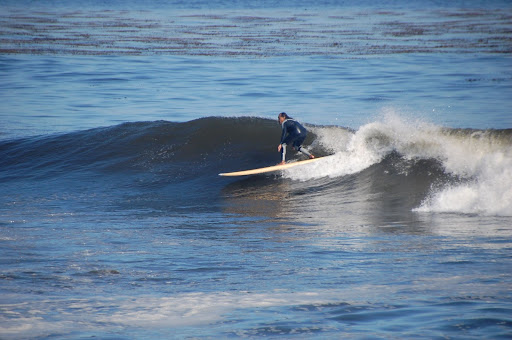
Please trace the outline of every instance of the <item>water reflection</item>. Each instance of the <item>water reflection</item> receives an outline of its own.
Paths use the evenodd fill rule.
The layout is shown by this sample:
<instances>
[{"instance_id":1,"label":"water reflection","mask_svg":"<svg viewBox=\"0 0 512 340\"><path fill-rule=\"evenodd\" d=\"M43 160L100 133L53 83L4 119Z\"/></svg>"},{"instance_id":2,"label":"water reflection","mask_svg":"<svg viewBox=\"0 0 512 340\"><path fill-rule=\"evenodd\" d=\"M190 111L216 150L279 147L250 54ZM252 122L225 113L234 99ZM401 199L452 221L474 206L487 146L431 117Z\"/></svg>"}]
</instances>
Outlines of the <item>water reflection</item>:
<instances>
[{"instance_id":1,"label":"water reflection","mask_svg":"<svg viewBox=\"0 0 512 340\"><path fill-rule=\"evenodd\" d=\"M399 183L385 182L385 176L376 176L376 169L369 169L363 173L334 179L326 178L301 182L282 178L278 176L249 177L229 184L222 191L225 213L232 214L281 222L285 221L298 225L308 224L327 228L331 227L337 230L352 229L356 226L370 226L378 228L385 227L385 231L394 231L398 228L408 227L421 230L422 220L420 215L411 211L423 198L416 193L427 191L428 183L423 183L424 190L418 190L418 182L413 189L409 182Z\"/></svg>"},{"instance_id":2,"label":"water reflection","mask_svg":"<svg viewBox=\"0 0 512 340\"><path fill-rule=\"evenodd\" d=\"M284 178L279 174L249 177L233 181L222 189L223 212L251 219L257 223L266 222L330 234L351 233L365 234L436 235L452 235L455 231L462 236L467 232L473 235L509 235L512 229L508 226L509 218L503 218L449 214L420 213L414 211L429 194L432 188L437 185L445 185L457 179L443 174L442 168L434 161L413 162L394 155L384 161L356 174L335 178L326 178L303 181L298 181Z\"/></svg>"},{"instance_id":3,"label":"water reflection","mask_svg":"<svg viewBox=\"0 0 512 340\"><path fill-rule=\"evenodd\" d=\"M290 181L283 180L277 175L272 175L268 176L254 176L245 178L228 184L222 191L222 195L224 202L224 212L230 214L236 214L248 217L262 217L266 219L275 220L280 219L286 216L286 212L290 206L290 198L292 194L292 187Z\"/></svg>"}]
</instances>

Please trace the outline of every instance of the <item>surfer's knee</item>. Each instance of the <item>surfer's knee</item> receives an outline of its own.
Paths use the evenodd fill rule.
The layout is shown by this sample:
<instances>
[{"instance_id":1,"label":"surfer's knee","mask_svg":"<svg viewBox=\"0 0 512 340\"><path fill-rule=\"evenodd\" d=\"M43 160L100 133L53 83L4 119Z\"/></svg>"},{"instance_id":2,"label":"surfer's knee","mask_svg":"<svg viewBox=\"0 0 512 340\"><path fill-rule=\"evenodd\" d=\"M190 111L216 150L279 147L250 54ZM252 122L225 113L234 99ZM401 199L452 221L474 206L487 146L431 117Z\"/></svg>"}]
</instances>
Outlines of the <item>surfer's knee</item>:
<instances>
[{"instance_id":1,"label":"surfer's knee","mask_svg":"<svg viewBox=\"0 0 512 340\"><path fill-rule=\"evenodd\" d=\"M301 146L299 146L298 145L297 150L300 152L309 157L311 157L311 155L309 151Z\"/></svg>"}]
</instances>

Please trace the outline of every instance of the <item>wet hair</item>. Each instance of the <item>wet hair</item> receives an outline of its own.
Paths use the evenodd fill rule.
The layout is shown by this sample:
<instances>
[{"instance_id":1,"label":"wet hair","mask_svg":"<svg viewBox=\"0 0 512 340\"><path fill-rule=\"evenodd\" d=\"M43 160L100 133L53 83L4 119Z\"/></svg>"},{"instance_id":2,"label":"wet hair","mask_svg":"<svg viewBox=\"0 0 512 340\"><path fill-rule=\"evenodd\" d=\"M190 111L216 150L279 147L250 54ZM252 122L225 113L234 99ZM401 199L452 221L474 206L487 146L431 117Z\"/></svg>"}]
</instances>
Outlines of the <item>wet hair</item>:
<instances>
[{"instance_id":1,"label":"wet hair","mask_svg":"<svg viewBox=\"0 0 512 340\"><path fill-rule=\"evenodd\" d=\"M284 112L280 112L282 113L279 113L278 117L278 121L280 117L282 117L286 120L287 119L293 119Z\"/></svg>"}]
</instances>

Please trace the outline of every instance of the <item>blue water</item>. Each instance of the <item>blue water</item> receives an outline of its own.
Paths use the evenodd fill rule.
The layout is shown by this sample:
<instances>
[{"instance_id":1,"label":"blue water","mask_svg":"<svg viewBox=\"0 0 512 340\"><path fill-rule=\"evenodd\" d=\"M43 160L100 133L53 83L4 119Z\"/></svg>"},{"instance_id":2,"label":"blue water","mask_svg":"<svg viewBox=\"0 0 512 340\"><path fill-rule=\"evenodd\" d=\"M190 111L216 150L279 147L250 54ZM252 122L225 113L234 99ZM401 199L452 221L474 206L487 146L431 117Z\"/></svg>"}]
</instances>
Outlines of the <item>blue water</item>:
<instances>
[{"instance_id":1,"label":"blue water","mask_svg":"<svg viewBox=\"0 0 512 340\"><path fill-rule=\"evenodd\" d=\"M58 1L35 3L28 1L1 1L0 42L0 339L48 338L155 339L218 338L465 338L509 338L512 334L512 57L512 8L507 1L419 2L268 2L138 2ZM275 117L284 110L306 125L310 133L305 145L318 156L331 156L310 165L262 176L223 179L218 173L276 164L280 130ZM302 159L292 151L289 160Z\"/></svg>"},{"instance_id":2,"label":"blue water","mask_svg":"<svg viewBox=\"0 0 512 340\"><path fill-rule=\"evenodd\" d=\"M512 60L509 56L462 56L446 55L385 56L378 58L348 60L325 57L296 57L291 65L288 58L279 57L264 60L200 57L152 56L131 57L105 56L92 57L6 56L2 59L2 82L9 89L1 93L5 137L69 131L141 120L160 120L185 121L206 116L260 116L274 119L278 111L291 111L311 124L338 125L356 128L373 120L389 107L407 116L419 117L445 126L467 128L500 128L512 126L512 116L509 108L512 78L509 72Z\"/></svg>"}]
</instances>

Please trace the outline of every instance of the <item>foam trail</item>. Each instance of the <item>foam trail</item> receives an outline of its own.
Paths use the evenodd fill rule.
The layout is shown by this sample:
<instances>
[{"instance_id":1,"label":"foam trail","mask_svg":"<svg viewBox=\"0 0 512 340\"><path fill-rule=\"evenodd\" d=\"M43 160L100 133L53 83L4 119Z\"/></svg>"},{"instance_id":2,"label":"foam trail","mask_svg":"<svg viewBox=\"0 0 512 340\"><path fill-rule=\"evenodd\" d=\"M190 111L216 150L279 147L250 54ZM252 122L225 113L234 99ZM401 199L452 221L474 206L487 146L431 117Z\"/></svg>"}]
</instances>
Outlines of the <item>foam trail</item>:
<instances>
[{"instance_id":1,"label":"foam trail","mask_svg":"<svg viewBox=\"0 0 512 340\"><path fill-rule=\"evenodd\" d=\"M329 177L333 178L347 175L357 173L376 163L380 162L387 152L381 149L377 146L373 147L369 147L365 140L373 133L374 126L371 124L363 127L355 133L341 128L320 128L314 131L318 138L317 142L324 148L334 153L333 155L325 159L300 168L287 169L284 176L297 180L303 181L316 178Z\"/></svg>"}]
</instances>

